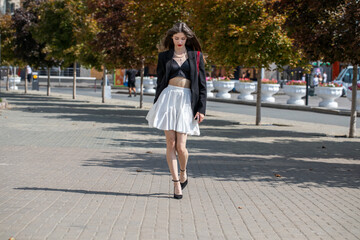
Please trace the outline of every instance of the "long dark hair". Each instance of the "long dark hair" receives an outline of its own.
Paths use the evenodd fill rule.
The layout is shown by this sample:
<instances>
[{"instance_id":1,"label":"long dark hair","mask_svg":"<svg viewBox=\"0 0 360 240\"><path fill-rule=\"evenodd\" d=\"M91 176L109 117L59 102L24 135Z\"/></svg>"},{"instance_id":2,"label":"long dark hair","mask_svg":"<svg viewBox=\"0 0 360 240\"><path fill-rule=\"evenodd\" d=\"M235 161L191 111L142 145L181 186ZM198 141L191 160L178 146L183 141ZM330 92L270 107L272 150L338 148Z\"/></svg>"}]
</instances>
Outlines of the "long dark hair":
<instances>
[{"instance_id":1,"label":"long dark hair","mask_svg":"<svg viewBox=\"0 0 360 240\"><path fill-rule=\"evenodd\" d=\"M180 33L184 33L187 38L185 45L187 47L194 51L201 51L201 46L194 32L188 27L186 23L182 22L177 22L179 23L174 24L172 28L167 31L166 35L163 39L161 43L160 50L165 50L174 49L174 45L173 40L172 38L174 34Z\"/></svg>"}]
</instances>

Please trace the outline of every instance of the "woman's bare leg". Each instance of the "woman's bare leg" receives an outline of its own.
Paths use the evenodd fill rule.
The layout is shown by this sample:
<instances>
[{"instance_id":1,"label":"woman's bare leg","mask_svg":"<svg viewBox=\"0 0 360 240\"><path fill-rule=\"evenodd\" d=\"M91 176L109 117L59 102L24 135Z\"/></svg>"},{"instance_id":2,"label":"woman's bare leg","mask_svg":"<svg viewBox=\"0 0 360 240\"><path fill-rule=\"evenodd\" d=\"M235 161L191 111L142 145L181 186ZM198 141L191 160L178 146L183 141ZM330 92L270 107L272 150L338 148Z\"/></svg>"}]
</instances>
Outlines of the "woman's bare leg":
<instances>
[{"instance_id":1,"label":"woman's bare leg","mask_svg":"<svg viewBox=\"0 0 360 240\"><path fill-rule=\"evenodd\" d=\"M165 131L167 149L166 150L166 157L170 172L173 180L178 180L178 170L176 154L176 135L175 131ZM179 195L183 194L182 193L180 182L174 182L175 190L175 194Z\"/></svg>"},{"instance_id":2,"label":"woman's bare leg","mask_svg":"<svg viewBox=\"0 0 360 240\"><path fill-rule=\"evenodd\" d=\"M176 150L178 154L180 169L185 171L180 171L180 181L181 183L185 182L187 178L187 174L186 170L188 161L188 152L186 147L187 135L188 134L180 133L176 132Z\"/></svg>"}]
</instances>

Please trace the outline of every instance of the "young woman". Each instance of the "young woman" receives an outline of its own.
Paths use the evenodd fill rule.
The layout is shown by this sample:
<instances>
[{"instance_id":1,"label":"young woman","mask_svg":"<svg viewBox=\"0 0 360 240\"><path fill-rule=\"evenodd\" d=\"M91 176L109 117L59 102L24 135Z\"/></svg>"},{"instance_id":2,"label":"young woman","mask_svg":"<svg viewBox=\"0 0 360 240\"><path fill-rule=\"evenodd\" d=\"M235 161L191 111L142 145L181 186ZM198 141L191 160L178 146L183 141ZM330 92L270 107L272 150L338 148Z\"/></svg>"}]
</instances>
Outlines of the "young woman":
<instances>
[{"instance_id":1,"label":"young woman","mask_svg":"<svg viewBox=\"0 0 360 240\"><path fill-rule=\"evenodd\" d=\"M200 135L199 125L204 119L206 107L206 82L204 65L204 61L200 45L195 35L185 23L180 22L174 25L167 33L162 42L163 48L167 50L160 53L158 57L157 74L157 86L154 104L147 115L149 126L164 130L166 138L166 158L174 184L174 198L178 199L182 199L182 191L186 186L188 182L187 170L188 154L186 147L187 135ZM178 175L178 168L176 154L177 152L180 169L180 179Z\"/></svg>"}]
</instances>

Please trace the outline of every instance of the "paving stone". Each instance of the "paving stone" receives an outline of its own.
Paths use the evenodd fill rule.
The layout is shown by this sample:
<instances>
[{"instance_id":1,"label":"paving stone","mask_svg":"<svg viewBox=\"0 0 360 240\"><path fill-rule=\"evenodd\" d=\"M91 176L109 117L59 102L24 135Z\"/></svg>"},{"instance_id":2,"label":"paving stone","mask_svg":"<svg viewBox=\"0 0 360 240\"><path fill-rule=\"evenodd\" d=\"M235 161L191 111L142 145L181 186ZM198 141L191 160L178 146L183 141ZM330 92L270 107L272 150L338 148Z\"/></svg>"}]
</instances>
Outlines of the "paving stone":
<instances>
[{"instance_id":1,"label":"paving stone","mask_svg":"<svg viewBox=\"0 0 360 240\"><path fill-rule=\"evenodd\" d=\"M9 239L12 235L16 239L338 239L359 239L360 211L360 166L359 161L360 139L334 138L339 133L347 134L347 128L337 126L325 127L320 124L312 125L294 121L291 126L273 126L273 122L282 123L281 119L263 118L263 126L254 126L250 116L210 111L201 127L202 137L189 137L188 144L190 155L188 168L189 182L182 200L178 201L172 198L173 188L165 158L165 143L163 133L147 127L145 116L151 104L144 104L146 109L137 109L135 103L112 99L103 105L97 98L78 96L78 100L73 100L67 95L54 94L50 98L35 92L27 95L12 92L4 94L11 108L0 112L0 239Z\"/></svg>"}]
</instances>

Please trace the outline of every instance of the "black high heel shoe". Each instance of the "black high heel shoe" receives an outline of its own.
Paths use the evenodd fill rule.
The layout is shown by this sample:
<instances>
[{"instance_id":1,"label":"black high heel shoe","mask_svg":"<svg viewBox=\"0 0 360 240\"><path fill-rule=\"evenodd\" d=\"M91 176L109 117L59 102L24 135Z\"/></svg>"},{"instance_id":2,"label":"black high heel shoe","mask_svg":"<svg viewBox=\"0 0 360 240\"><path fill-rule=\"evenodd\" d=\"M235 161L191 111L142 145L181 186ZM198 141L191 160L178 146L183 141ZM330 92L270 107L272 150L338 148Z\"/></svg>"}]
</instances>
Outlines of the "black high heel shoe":
<instances>
[{"instance_id":1,"label":"black high heel shoe","mask_svg":"<svg viewBox=\"0 0 360 240\"><path fill-rule=\"evenodd\" d=\"M182 199L183 195L182 194L180 195L175 194L175 185L174 188L174 198L177 199ZM174 182L180 182L180 180L171 180Z\"/></svg>"},{"instance_id":2,"label":"black high heel shoe","mask_svg":"<svg viewBox=\"0 0 360 240\"><path fill-rule=\"evenodd\" d=\"M180 181L181 188L183 189L187 186L188 182L188 176L186 180L186 182L185 180L182 184ZM185 172L187 169L184 170L180 169L181 172Z\"/></svg>"}]
</instances>

